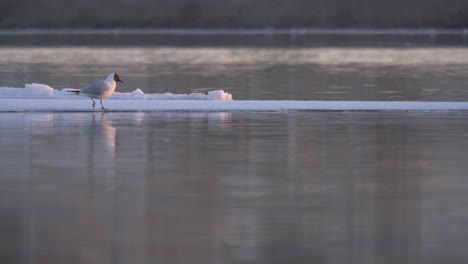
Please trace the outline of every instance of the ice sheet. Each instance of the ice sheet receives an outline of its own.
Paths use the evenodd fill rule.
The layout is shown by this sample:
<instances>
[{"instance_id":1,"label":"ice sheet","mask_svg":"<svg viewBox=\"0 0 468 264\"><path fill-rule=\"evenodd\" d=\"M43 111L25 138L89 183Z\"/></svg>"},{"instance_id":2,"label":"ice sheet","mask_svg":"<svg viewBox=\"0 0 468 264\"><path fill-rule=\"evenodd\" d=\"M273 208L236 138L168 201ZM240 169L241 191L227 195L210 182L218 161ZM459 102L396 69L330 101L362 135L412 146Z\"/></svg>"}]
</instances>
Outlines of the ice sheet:
<instances>
[{"instance_id":1,"label":"ice sheet","mask_svg":"<svg viewBox=\"0 0 468 264\"><path fill-rule=\"evenodd\" d=\"M233 101L232 95L221 90L210 91L206 94L201 93L183 94L173 94L169 93L159 94L146 94L139 89L126 93L115 93L109 98L104 100L104 104L108 111L289 111L293 110L312 111L468 111L468 102L441 102L375 101L283 101L252 100ZM92 102L88 98L69 94L66 88L59 90L43 84L26 84L24 88L6 87L0 87L0 112L43 111L102 111L99 107L92 109Z\"/></svg>"},{"instance_id":2,"label":"ice sheet","mask_svg":"<svg viewBox=\"0 0 468 264\"><path fill-rule=\"evenodd\" d=\"M236 111L339 111L468 111L468 103L462 102L392 102L370 101L275 101L251 100L233 101L211 100L153 100L127 99L123 100L116 99L112 100L105 100L104 104L108 111L227 111L231 112ZM74 111L102 111L98 106L95 110L91 107L91 100L65 99L0 99L0 112L45 111L59 112Z\"/></svg>"}]
</instances>

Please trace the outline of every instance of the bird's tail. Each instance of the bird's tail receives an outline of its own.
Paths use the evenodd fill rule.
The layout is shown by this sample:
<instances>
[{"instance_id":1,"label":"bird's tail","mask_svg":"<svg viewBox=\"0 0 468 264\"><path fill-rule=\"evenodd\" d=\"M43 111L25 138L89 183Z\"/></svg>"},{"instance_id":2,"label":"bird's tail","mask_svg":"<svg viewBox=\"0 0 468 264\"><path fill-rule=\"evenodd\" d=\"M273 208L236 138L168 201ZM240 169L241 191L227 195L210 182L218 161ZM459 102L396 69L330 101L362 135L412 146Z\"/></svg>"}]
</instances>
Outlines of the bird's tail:
<instances>
[{"instance_id":1,"label":"bird's tail","mask_svg":"<svg viewBox=\"0 0 468 264\"><path fill-rule=\"evenodd\" d=\"M74 89L68 89L67 92L68 92L75 95L80 93L80 90Z\"/></svg>"}]
</instances>

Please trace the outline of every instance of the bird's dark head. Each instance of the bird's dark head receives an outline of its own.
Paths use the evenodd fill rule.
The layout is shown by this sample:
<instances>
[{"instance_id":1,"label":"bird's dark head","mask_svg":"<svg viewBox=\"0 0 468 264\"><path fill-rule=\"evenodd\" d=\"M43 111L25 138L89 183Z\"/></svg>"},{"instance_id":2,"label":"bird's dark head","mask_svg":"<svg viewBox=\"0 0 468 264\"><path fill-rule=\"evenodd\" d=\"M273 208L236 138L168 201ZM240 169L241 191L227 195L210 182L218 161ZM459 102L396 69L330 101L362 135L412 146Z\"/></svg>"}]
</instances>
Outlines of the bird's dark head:
<instances>
[{"instance_id":1,"label":"bird's dark head","mask_svg":"<svg viewBox=\"0 0 468 264\"><path fill-rule=\"evenodd\" d=\"M116 73L114 73L114 80L115 82L119 82L124 83L120 78L118 74Z\"/></svg>"}]
</instances>

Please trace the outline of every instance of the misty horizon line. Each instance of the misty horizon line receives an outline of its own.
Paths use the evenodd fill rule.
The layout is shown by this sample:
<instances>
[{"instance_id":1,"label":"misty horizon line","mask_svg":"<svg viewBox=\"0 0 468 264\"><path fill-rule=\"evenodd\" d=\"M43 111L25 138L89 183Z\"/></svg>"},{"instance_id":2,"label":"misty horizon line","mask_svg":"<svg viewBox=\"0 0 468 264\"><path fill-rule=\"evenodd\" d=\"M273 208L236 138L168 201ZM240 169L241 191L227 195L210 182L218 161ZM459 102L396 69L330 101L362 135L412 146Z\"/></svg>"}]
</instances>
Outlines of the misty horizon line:
<instances>
[{"instance_id":1,"label":"misty horizon line","mask_svg":"<svg viewBox=\"0 0 468 264\"><path fill-rule=\"evenodd\" d=\"M293 34L314 35L328 34L333 35L419 35L433 35L450 34L448 35L468 34L468 28L363 28L318 28L313 27L305 28L246 28L154 28L132 27L100 28L88 28L84 27L80 28L53 27L49 28L32 27L30 28L0 28L0 35L90 35L94 34L101 35L115 34L146 35L155 35L159 34L163 35L167 34L172 35L243 35L273 34L275 35L282 34L295 35Z\"/></svg>"}]
</instances>

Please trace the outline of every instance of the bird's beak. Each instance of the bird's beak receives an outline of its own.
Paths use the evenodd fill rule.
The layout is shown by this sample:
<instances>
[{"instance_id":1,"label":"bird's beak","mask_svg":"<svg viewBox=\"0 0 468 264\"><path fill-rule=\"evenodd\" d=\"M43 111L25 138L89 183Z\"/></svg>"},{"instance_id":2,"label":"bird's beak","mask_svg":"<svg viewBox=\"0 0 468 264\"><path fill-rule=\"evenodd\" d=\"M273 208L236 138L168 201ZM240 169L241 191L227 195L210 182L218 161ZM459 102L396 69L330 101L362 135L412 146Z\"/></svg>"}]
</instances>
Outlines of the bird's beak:
<instances>
[{"instance_id":1,"label":"bird's beak","mask_svg":"<svg viewBox=\"0 0 468 264\"><path fill-rule=\"evenodd\" d=\"M124 83L125 82L119 79L118 82Z\"/></svg>"}]
</instances>

